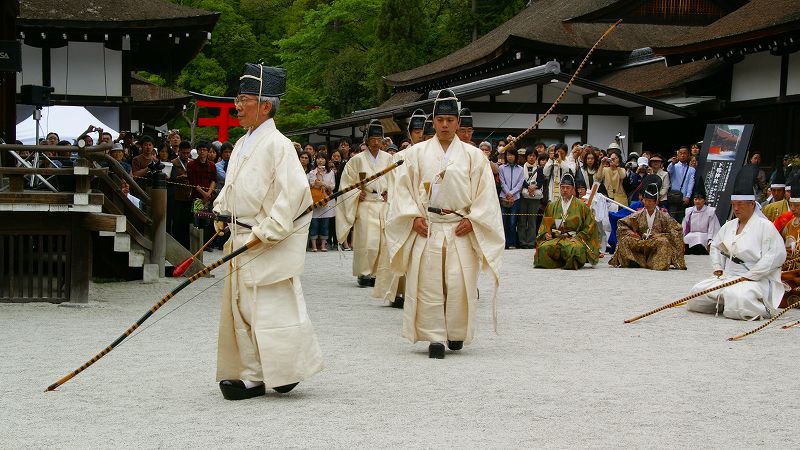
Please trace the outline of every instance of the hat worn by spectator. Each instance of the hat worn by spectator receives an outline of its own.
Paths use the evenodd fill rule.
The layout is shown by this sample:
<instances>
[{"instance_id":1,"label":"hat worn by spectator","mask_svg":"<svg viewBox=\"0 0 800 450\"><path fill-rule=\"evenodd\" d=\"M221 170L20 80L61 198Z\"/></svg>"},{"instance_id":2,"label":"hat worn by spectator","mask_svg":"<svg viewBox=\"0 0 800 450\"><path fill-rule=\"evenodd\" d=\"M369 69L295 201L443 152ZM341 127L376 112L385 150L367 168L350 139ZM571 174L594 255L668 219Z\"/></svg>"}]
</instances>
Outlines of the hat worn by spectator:
<instances>
[{"instance_id":1,"label":"hat worn by spectator","mask_svg":"<svg viewBox=\"0 0 800 450\"><path fill-rule=\"evenodd\" d=\"M239 93L253 95L261 97L279 97L285 94L286 80L286 70L282 68L265 66L261 64L245 63L243 74L240 78L240 84Z\"/></svg>"},{"instance_id":2,"label":"hat worn by spectator","mask_svg":"<svg viewBox=\"0 0 800 450\"><path fill-rule=\"evenodd\" d=\"M438 94L434 102L433 117L444 115L459 116L458 100L452 90L448 89L442 89Z\"/></svg>"},{"instance_id":3,"label":"hat worn by spectator","mask_svg":"<svg viewBox=\"0 0 800 450\"><path fill-rule=\"evenodd\" d=\"M663 163L664 160L663 159L659 154L654 154L650 156L649 163L656 162L654 161L659 161Z\"/></svg>"},{"instance_id":4,"label":"hat worn by spectator","mask_svg":"<svg viewBox=\"0 0 800 450\"><path fill-rule=\"evenodd\" d=\"M197 150L196 149L192 149L190 153L190 156L193 160L197 159L199 155Z\"/></svg>"},{"instance_id":5,"label":"hat worn by spectator","mask_svg":"<svg viewBox=\"0 0 800 450\"><path fill-rule=\"evenodd\" d=\"M611 142L607 147L608 150L613 149L621 150L620 149L620 145L615 142Z\"/></svg>"},{"instance_id":6,"label":"hat worn by spectator","mask_svg":"<svg viewBox=\"0 0 800 450\"><path fill-rule=\"evenodd\" d=\"M124 151L124 149L121 143L118 142L113 144L111 150L110 148L110 152L119 151Z\"/></svg>"},{"instance_id":7,"label":"hat worn by spectator","mask_svg":"<svg viewBox=\"0 0 800 450\"><path fill-rule=\"evenodd\" d=\"M407 129L410 132L414 130L423 129L425 128L426 115L422 109L416 109L412 114L412 116L410 117Z\"/></svg>"},{"instance_id":8,"label":"hat worn by spectator","mask_svg":"<svg viewBox=\"0 0 800 450\"><path fill-rule=\"evenodd\" d=\"M367 130L367 138L378 137L383 138L384 136L383 131L383 127L378 119L372 119L369 124Z\"/></svg>"},{"instance_id":9,"label":"hat worn by spectator","mask_svg":"<svg viewBox=\"0 0 800 450\"><path fill-rule=\"evenodd\" d=\"M639 157L637 161L638 166L641 167L647 167L649 164L648 158L644 157Z\"/></svg>"},{"instance_id":10,"label":"hat worn by spectator","mask_svg":"<svg viewBox=\"0 0 800 450\"><path fill-rule=\"evenodd\" d=\"M465 128L473 128L473 118L471 112L468 108L463 108L459 111L460 127Z\"/></svg>"},{"instance_id":11,"label":"hat worn by spectator","mask_svg":"<svg viewBox=\"0 0 800 450\"><path fill-rule=\"evenodd\" d=\"M661 179L658 175L650 174L645 177L643 181L644 189L642 195L645 199L658 200L659 195L661 187Z\"/></svg>"}]
</instances>

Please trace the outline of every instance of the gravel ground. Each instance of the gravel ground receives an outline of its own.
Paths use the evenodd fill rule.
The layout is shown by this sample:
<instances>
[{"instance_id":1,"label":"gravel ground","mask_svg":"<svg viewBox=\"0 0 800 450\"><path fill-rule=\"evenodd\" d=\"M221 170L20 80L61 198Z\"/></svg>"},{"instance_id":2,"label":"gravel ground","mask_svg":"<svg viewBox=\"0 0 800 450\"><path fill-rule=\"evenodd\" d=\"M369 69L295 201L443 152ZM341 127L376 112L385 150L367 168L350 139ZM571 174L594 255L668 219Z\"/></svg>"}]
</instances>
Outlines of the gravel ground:
<instances>
[{"instance_id":1,"label":"gravel ground","mask_svg":"<svg viewBox=\"0 0 800 450\"><path fill-rule=\"evenodd\" d=\"M684 307L667 311L627 326L622 320L688 294L691 285L711 272L708 257L687 256L688 271L659 272L609 268L607 258L595 268L576 272L532 269L531 250L506 250L499 306L499 335L491 332L490 281L482 275L476 342L444 360L428 360L426 344L411 345L399 336L401 313L369 297L369 291L357 288L350 274L351 253L309 253L302 283L328 368L287 395L274 394L241 402L224 401L214 380L217 323L222 271L189 287L146 324L163 319L54 392L43 393L44 388L94 355L138 318L176 283L167 279L148 285L139 282L92 284L90 307L74 308L43 304L0 304L0 448L188 448L425 447L429 448L610 447L799 448L800 438L791 428L798 416L797 362L800 328L782 331L778 325L800 318L800 312L789 312L775 325L741 342L728 342L725 338L751 328L754 324L686 312ZM195 295L199 296L172 314L164 314ZM207 262L222 254L206 254Z\"/></svg>"}]
</instances>

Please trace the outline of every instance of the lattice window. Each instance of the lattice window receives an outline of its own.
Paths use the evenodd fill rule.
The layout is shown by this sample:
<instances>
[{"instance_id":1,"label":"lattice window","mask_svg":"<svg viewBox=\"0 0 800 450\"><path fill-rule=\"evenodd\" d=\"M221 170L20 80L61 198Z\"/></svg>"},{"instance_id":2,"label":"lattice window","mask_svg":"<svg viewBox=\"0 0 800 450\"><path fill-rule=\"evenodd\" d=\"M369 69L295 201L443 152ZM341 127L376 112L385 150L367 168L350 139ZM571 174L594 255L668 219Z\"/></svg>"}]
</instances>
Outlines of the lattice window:
<instances>
[{"instance_id":1,"label":"lattice window","mask_svg":"<svg viewBox=\"0 0 800 450\"><path fill-rule=\"evenodd\" d=\"M703 18L714 20L719 18L727 13L720 6L709 0L652 0L643 3L633 12L633 16L666 19L695 18Z\"/></svg>"}]
</instances>

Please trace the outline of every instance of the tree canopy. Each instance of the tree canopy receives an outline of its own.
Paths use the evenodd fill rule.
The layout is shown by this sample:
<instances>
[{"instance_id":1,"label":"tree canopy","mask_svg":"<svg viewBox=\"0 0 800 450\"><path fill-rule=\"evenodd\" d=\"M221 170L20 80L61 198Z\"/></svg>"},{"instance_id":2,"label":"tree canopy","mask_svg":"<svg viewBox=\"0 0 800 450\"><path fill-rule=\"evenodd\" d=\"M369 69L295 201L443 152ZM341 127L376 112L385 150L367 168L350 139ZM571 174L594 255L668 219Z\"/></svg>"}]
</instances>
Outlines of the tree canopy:
<instances>
[{"instance_id":1,"label":"tree canopy","mask_svg":"<svg viewBox=\"0 0 800 450\"><path fill-rule=\"evenodd\" d=\"M444 56L468 44L473 38L489 32L522 10L527 4L526 0L204 0L171 0L175 3L222 13L210 41L174 81L174 88L212 95L235 95L238 88L238 78L245 62L258 62L285 67L288 71L287 91L277 115L283 128L288 130L309 127L356 110L377 106L391 95L381 77L427 63Z\"/></svg>"}]
</instances>

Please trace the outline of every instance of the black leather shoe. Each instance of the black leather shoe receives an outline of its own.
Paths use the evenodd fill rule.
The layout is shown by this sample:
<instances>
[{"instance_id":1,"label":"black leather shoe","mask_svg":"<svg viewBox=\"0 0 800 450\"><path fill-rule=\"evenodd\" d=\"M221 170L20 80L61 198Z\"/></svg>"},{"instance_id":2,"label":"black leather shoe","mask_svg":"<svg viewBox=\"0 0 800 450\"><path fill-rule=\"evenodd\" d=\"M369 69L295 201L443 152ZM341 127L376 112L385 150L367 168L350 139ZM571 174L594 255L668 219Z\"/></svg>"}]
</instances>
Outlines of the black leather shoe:
<instances>
[{"instance_id":1,"label":"black leather shoe","mask_svg":"<svg viewBox=\"0 0 800 450\"><path fill-rule=\"evenodd\" d=\"M373 277L367 277L365 278L366 284L366 286L373 287L374 287L375 283L375 278Z\"/></svg>"},{"instance_id":2,"label":"black leather shoe","mask_svg":"<svg viewBox=\"0 0 800 450\"><path fill-rule=\"evenodd\" d=\"M272 389L276 391L276 392L284 394L289 392L300 383L298 382L299 383L295 383L282 386L275 387Z\"/></svg>"},{"instance_id":3,"label":"black leather shoe","mask_svg":"<svg viewBox=\"0 0 800 450\"><path fill-rule=\"evenodd\" d=\"M440 343L431 343L429 346L429 358L438 359L445 359L445 348L444 344Z\"/></svg>"},{"instance_id":4,"label":"black leather shoe","mask_svg":"<svg viewBox=\"0 0 800 450\"><path fill-rule=\"evenodd\" d=\"M394 301L390 304L391 307L401 309L404 307L404 297L402 296L397 296Z\"/></svg>"},{"instance_id":5,"label":"black leather shoe","mask_svg":"<svg viewBox=\"0 0 800 450\"><path fill-rule=\"evenodd\" d=\"M360 276L360 274L357 278L357 282L359 287L367 287L368 285L368 277Z\"/></svg>"},{"instance_id":6,"label":"black leather shoe","mask_svg":"<svg viewBox=\"0 0 800 450\"><path fill-rule=\"evenodd\" d=\"M241 380L224 380L220 382L220 388L225 399L230 400L241 400L255 397L265 395L265 389L264 384L247 389Z\"/></svg>"},{"instance_id":7,"label":"black leather shoe","mask_svg":"<svg viewBox=\"0 0 800 450\"><path fill-rule=\"evenodd\" d=\"M452 341L448 340L447 345L450 350L453 351L461 350L463 347L463 341Z\"/></svg>"}]
</instances>

